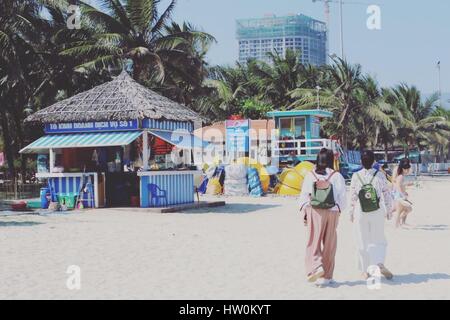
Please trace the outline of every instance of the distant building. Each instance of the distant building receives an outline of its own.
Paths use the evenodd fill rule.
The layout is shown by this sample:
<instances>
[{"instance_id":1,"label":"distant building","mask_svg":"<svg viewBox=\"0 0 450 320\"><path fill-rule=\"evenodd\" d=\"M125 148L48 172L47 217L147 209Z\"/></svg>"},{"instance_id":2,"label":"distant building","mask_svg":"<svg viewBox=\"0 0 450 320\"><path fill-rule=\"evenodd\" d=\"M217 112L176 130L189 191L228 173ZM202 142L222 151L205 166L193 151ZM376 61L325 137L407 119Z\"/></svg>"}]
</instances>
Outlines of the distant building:
<instances>
[{"instance_id":1,"label":"distant building","mask_svg":"<svg viewBox=\"0 0 450 320\"><path fill-rule=\"evenodd\" d=\"M248 19L240 19L236 21L237 25L237 38L239 42L239 61L243 63L252 58L267 61L267 53L272 52L277 52L283 56L288 48L301 53L300 61L305 64L322 65L327 63L328 50L327 45L327 28L325 23L304 15L300 14L281 17L277 17L273 15L262 18Z\"/></svg>"}]
</instances>

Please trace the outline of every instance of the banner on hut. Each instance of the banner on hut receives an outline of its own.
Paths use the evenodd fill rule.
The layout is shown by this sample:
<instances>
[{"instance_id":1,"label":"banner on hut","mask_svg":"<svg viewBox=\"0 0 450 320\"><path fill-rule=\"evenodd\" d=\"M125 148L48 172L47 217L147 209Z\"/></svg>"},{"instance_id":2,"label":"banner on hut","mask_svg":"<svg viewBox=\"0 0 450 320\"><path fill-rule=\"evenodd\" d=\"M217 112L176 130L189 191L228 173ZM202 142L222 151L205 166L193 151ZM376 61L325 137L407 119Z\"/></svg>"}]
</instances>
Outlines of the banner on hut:
<instances>
[{"instance_id":1,"label":"banner on hut","mask_svg":"<svg viewBox=\"0 0 450 320\"><path fill-rule=\"evenodd\" d=\"M226 145L228 153L239 152L249 152L249 120L226 120Z\"/></svg>"},{"instance_id":2,"label":"banner on hut","mask_svg":"<svg viewBox=\"0 0 450 320\"><path fill-rule=\"evenodd\" d=\"M91 132L114 131L124 131L135 130L139 129L139 124L138 120L131 120L127 121L114 121L92 122L75 122L63 123L45 124L45 133L68 133Z\"/></svg>"}]
</instances>

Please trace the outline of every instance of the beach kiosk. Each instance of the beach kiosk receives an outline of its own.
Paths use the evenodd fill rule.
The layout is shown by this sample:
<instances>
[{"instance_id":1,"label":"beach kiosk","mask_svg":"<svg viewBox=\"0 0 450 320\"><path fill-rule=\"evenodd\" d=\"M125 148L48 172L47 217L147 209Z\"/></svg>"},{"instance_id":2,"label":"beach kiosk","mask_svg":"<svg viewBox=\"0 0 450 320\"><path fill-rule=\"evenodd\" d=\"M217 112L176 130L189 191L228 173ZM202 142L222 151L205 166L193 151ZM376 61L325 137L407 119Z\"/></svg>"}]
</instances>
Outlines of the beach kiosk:
<instances>
[{"instance_id":1,"label":"beach kiosk","mask_svg":"<svg viewBox=\"0 0 450 320\"><path fill-rule=\"evenodd\" d=\"M47 180L54 201L69 194L85 199L84 206L93 207L139 206L144 207L159 207L190 203L194 203L194 175L201 174L191 163L193 150L202 150L202 141L193 136L194 122L201 122L201 118L198 114L186 107L158 94L139 84L124 71L113 80L50 106L33 114L25 120L29 123L36 123L44 126L45 135L21 150L20 153L33 153L38 155L38 178Z\"/></svg>"},{"instance_id":2,"label":"beach kiosk","mask_svg":"<svg viewBox=\"0 0 450 320\"><path fill-rule=\"evenodd\" d=\"M341 151L338 143L334 140L321 137L321 125L323 119L333 117L333 113L325 110L317 109L313 110L272 111L267 114L274 119L276 132L275 139L272 139L272 152L279 156L280 164L307 161L315 161L318 152L323 148L331 149L337 153Z\"/></svg>"}]
</instances>

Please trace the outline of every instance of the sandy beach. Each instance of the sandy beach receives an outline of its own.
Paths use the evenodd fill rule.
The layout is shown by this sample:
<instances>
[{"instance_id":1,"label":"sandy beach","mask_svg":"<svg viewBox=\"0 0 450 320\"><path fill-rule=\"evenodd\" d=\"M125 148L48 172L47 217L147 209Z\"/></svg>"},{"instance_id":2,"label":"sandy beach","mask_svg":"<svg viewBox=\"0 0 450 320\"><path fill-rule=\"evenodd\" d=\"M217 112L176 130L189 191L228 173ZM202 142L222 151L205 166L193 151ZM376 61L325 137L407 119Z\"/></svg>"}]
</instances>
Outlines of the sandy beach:
<instances>
[{"instance_id":1,"label":"sandy beach","mask_svg":"<svg viewBox=\"0 0 450 320\"><path fill-rule=\"evenodd\" d=\"M450 239L450 200L449 195L450 179L428 179L409 191L414 205L414 211L409 219L410 229L395 229L393 221L386 222L386 233L389 245L386 265L396 274L393 281L382 281L380 290L369 290L358 274L352 225L346 214L342 214L338 231L338 248L335 273L335 287L320 289L305 282L303 261L305 246L305 231L295 198L266 197L262 198L240 197L221 197L228 203L225 207L188 211L184 213L156 214L144 210L104 209L65 214L0 216L0 299L254 299L450 299L450 251L448 247ZM81 290L69 290L65 284L69 276L66 272L70 265L79 266L81 271Z\"/></svg>"}]
</instances>

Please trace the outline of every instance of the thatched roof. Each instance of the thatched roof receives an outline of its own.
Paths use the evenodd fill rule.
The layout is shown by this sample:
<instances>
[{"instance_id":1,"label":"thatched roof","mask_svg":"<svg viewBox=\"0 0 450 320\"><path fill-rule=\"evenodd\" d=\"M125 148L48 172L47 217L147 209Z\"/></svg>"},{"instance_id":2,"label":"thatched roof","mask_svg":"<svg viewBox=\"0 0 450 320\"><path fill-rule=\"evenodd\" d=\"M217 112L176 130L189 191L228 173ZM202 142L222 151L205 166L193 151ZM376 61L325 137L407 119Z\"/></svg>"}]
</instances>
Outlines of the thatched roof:
<instances>
[{"instance_id":1,"label":"thatched roof","mask_svg":"<svg viewBox=\"0 0 450 320\"><path fill-rule=\"evenodd\" d=\"M39 111L27 117L25 121L29 122L52 123L97 121L142 119L146 118L155 119L186 121L201 120L201 116L187 107L171 100L141 85L132 79L125 70L120 75L113 80L71 97Z\"/></svg>"}]
</instances>

